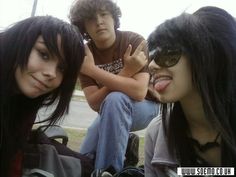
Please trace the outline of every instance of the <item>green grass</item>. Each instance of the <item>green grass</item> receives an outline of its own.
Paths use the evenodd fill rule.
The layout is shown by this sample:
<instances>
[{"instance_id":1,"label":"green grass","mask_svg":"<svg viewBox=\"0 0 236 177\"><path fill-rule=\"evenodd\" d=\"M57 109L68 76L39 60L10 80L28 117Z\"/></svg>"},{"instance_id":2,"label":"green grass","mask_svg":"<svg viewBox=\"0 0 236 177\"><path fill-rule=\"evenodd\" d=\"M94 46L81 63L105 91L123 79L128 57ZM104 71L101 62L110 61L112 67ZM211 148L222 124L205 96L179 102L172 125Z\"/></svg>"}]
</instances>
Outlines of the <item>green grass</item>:
<instances>
[{"instance_id":1,"label":"green grass","mask_svg":"<svg viewBox=\"0 0 236 177\"><path fill-rule=\"evenodd\" d=\"M67 128L65 129L68 135L69 139L68 143L68 147L72 149L73 150L78 151L81 144L86 133L86 130L71 129L67 129ZM143 165L144 163L144 138L142 137L140 137L139 142L139 164L137 165Z\"/></svg>"}]
</instances>

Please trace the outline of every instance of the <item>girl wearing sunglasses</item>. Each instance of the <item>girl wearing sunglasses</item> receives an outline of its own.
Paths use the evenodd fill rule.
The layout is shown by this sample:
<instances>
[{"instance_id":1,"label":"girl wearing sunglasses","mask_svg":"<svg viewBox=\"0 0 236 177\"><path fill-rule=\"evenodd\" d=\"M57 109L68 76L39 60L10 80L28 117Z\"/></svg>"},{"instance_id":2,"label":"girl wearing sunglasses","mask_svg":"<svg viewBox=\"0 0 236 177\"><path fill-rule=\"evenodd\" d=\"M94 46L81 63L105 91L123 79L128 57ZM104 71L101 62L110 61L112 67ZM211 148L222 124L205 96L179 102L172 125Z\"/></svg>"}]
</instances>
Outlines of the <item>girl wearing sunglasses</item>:
<instances>
[{"instance_id":1,"label":"girl wearing sunglasses","mask_svg":"<svg viewBox=\"0 0 236 177\"><path fill-rule=\"evenodd\" d=\"M84 47L82 37L76 28L61 20L50 16L41 16L28 18L17 23L0 33L0 124L0 177L20 177L22 168L23 158L23 150L29 134L35 120L37 112L43 106L47 106L54 105L55 108L47 119L50 126L60 120L64 114L68 112L70 102L77 79L78 73L83 62L84 56Z\"/></svg>"},{"instance_id":2,"label":"girl wearing sunglasses","mask_svg":"<svg viewBox=\"0 0 236 177\"><path fill-rule=\"evenodd\" d=\"M224 10L216 7L203 7L192 14L183 13L179 16L166 21L154 30L148 39L151 63L149 65L149 69L152 77L153 85L153 89L157 92L158 98L162 104L161 115L151 123L147 131L145 146L145 176L150 177L159 176L163 177L168 176L175 176L177 167L236 167L236 72L236 26L235 19L228 13Z\"/></svg>"}]
</instances>

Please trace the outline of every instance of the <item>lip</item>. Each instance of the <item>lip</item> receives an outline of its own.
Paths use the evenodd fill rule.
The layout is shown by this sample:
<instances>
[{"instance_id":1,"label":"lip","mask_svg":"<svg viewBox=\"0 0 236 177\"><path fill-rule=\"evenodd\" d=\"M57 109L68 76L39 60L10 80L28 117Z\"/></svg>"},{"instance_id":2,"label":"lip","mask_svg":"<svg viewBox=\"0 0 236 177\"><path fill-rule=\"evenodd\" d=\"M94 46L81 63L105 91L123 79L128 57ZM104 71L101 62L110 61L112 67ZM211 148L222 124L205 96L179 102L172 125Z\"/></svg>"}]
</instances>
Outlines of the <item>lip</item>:
<instances>
[{"instance_id":1,"label":"lip","mask_svg":"<svg viewBox=\"0 0 236 177\"><path fill-rule=\"evenodd\" d=\"M50 87L42 81L33 76L31 77L37 82L35 86L39 89L44 91L48 89Z\"/></svg>"},{"instance_id":2,"label":"lip","mask_svg":"<svg viewBox=\"0 0 236 177\"><path fill-rule=\"evenodd\" d=\"M165 74L157 74L153 76L153 83L155 83L162 80L167 79L171 79L173 78L169 75Z\"/></svg>"},{"instance_id":3,"label":"lip","mask_svg":"<svg viewBox=\"0 0 236 177\"><path fill-rule=\"evenodd\" d=\"M107 30L104 28L100 29L99 29L95 32L98 33L103 32Z\"/></svg>"},{"instance_id":4,"label":"lip","mask_svg":"<svg viewBox=\"0 0 236 177\"><path fill-rule=\"evenodd\" d=\"M153 76L153 87L157 92L161 94L162 92L163 94L169 85L170 85L172 78L170 75L162 74L157 74Z\"/></svg>"}]
</instances>

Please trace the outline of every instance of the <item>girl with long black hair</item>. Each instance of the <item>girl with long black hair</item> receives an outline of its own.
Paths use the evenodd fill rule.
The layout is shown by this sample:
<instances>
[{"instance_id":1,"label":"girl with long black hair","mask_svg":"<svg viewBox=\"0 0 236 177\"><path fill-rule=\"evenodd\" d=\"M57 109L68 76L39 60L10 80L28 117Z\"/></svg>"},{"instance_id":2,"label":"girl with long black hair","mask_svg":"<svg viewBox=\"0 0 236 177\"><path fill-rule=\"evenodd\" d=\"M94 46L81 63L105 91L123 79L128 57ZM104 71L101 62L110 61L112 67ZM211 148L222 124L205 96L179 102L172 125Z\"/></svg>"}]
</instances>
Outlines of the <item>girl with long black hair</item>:
<instances>
[{"instance_id":1,"label":"girl with long black hair","mask_svg":"<svg viewBox=\"0 0 236 177\"><path fill-rule=\"evenodd\" d=\"M160 175L161 176L170 176L171 170L175 171L177 166L188 167L205 167L209 166L214 167L236 167L236 161L236 92L236 26L235 19L228 13L224 10L216 7L203 7L192 14L183 13L181 15L166 21L155 29L148 39L151 62L148 66L153 79L153 87L156 91L159 99L162 104L161 114L150 126L147 132L145 147L145 172L147 177Z\"/></svg>"},{"instance_id":2,"label":"girl with long black hair","mask_svg":"<svg viewBox=\"0 0 236 177\"><path fill-rule=\"evenodd\" d=\"M64 114L68 112L70 102L77 79L78 74L84 58L84 47L82 37L77 29L68 23L54 17L48 16L40 16L38 17L31 17L17 23L0 33L0 115L0 176L9 177L7 176L16 177L21 176L22 158L23 148L36 117L38 110L43 106L49 106L55 103L55 109L47 119L50 126L62 118Z\"/></svg>"}]
</instances>

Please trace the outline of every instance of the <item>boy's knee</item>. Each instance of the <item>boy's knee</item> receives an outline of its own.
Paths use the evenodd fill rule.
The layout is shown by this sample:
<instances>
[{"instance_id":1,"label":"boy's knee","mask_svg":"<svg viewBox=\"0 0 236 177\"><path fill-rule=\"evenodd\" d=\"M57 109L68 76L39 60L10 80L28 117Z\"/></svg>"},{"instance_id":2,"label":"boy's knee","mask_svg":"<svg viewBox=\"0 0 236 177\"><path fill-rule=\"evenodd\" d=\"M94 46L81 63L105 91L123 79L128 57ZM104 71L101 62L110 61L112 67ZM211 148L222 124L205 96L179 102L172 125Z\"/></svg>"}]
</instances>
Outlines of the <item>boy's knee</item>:
<instances>
[{"instance_id":1,"label":"boy's knee","mask_svg":"<svg viewBox=\"0 0 236 177\"><path fill-rule=\"evenodd\" d=\"M112 92L108 94L105 99L104 102L106 102L110 104L115 104L123 102L128 102L130 99L127 95L121 92Z\"/></svg>"},{"instance_id":2,"label":"boy's knee","mask_svg":"<svg viewBox=\"0 0 236 177\"><path fill-rule=\"evenodd\" d=\"M130 98L130 97L125 94L121 92L112 92L106 96L100 110L100 113L104 111L106 111L113 112L117 114L121 113L124 114L122 113L129 111L127 112L132 112L132 102ZM121 110L123 111L120 111Z\"/></svg>"}]
</instances>

